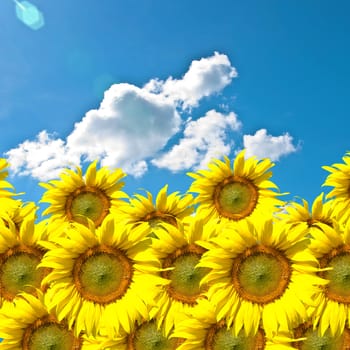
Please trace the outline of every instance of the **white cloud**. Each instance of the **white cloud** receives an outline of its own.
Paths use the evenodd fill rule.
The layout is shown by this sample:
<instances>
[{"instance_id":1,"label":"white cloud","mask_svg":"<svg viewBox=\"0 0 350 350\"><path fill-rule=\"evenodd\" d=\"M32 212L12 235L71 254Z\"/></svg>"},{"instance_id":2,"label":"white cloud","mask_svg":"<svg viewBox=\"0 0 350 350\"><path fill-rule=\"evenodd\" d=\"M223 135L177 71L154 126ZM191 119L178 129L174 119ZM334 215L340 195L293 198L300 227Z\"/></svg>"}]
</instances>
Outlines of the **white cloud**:
<instances>
[{"instance_id":1,"label":"white cloud","mask_svg":"<svg viewBox=\"0 0 350 350\"><path fill-rule=\"evenodd\" d=\"M144 160L163 148L171 137L178 131L181 121L180 117L172 102L167 100L164 96L151 93L145 90L129 84L115 84L106 92L99 109L89 111L81 121L75 124L73 132L68 136L66 145L71 152L82 156L86 156L88 160L99 158L103 166L116 167L121 167L128 172L140 177L147 169L147 165Z\"/></svg>"},{"instance_id":2,"label":"white cloud","mask_svg":"<svg viewBox=\"0 0 350 350\"><path fill-rule=\"evenodd\" d=\"M148 161L160 168L166 168L174 172L186 169L206 168L212 157L219 158L226 154L230 154L234 145L229 138L229 132L240 130L241 123L233 112L220 113L214 110L208 111L203 117L193 120L182 121L179 112L182 112L184 119L188 116L188 108L197 106L201 98L217 93L227 86L237 74L226 55L215 52L213 56L192 61L188 70L181 79L168 78L164 81L154 79L141 88L127 83L113 84L105 93L99 108L88 111L82 119L75 124L71 133L65 138L59 138L54 134L50 134L45 130L41 131L34 140L27 140L5 153L11 165L14 174L31 176L42 181L55 178L63 168L76 166L87 160L99 159L102 165L112 168L121 167L127 173L136 177L142 176L148 169ZM254 135L244 135L244 145L247 149L247 155L254 154L261 157L267 156L277 161L280 156L296 151L289 133L276 137L267 134L265 129L261 129ZM179 132L182 122L186 125L178 143L168 151L164 151L166 144Z\"/></svg>"},{"instance_id":3,"label":"white cloud","mask_svg":"<svg viewBox=\"0 0 350 350\"><path fill-rule=\"evenodd\" d=\"M60 170L72 163L79 165L82 158L91 161L98 158L102 165L110 167L121 167L127 172L137 177L142 176L147 170L147 164L144 159L151 156L164 147L168 140L178 131L181 121L180 117L173 103L161 95L156 95L130 84L115 84L106 92L99 109L88 111L83 119L74 125L74 129L64 142L62 139L56 139L45 131L40 132L34 141L25 141L16 148L12 149L6 153L14 173L21 175L31 175L37 179L44 180L57 177Z\"/></svg>"},{"instance_id":4,"label":"white cloud","mask_svg":"<svg viewBox=\"0 0 350 350\"><path fill-rule=\"evenodd\" d=\"M233 143L227 141L227 131L231 130L236 131L242 126L238 120L236 115L232 112L226 115L218 112L214 110L210 110L202 117L194 121L189 121L184 130L184 137L180 140L178 144L173 146L169 152L163 154L151 162L158 167L170 169L175 172L192 168L205 168L212 157L219 158L230 153Z\"/></svg>"},{"instance_id":5,"label":"white cloud","mask_svg":"<svg viewBox=\"0 0 350 350\"><path fill-rule=\"evenodd\" d=\"M267 134L267 129L261 129L256 131L255 135L243 135L243 141L244 147L246 150L246 157L255 156L259 158L263 158L268 157L273 161L277 161L283 156L297 151L298 147L293 145L293 137L286 133L282 135L278 136L274 136Z\"/></svg>"},{"instance_id":6,"label":"white cloud","mask_svg":"<svg viewBox=\"0 0 350 350\"><path fill-rule=\"evenodd\" d=\"M226 55L215 52L213 56L192 61L188 71L184 75L181 80L170 77L165 81L154 79L144 86L145 88L154 92L160 93L176 102L180 103L184 108L197 106L200 99L211 95L220 91L228 85L230 84L233 78L237 77L237 72L230 62Z\"/></svg>"},{"instance_id":7,"label":"white cloud","mask_svg":"<svg viewBox=\"0 0 350 350\"><path fill-rule=\"evenodd\" d=\"M35 178L45 181L51 179L56 178L63 167L79 165L80 161L79 157L69 154L64 141L49 134L44 130L39 133L34 141L30 141L26 140L17 147L7 152L8 159L14 174L23 175L30 175Z\"/></svg>"},{"instance_id":8,"label":"white cloud","mask_svg":"<svg viewBox=\"0 0 350 350\"><path fill-rule=\"evenodd\" d=\"M136 177L142 176L148 169L147 160L152 158L164 148L167 143L178 131L182 122L179 113L179 109L196 105L200 98L218 92L231 82L232 78L238 74L231 65L226 55L216 53L212 56L192 62L188 70L180 80L170 78L163 82L152 80L142 88L129 84L124 83L112 85L106 92L99 108L88 111L82 119L74 125L72 132L64 139L58 138L44 130L40 132L34 140L27 140L5 153L9 160L13 173L21 175L30 175L42 181L52 178L56 178L58 173L64 168L71 165L81 165L81 161L99 159L102 165L112 167L122 167L124 171ZM214 151L214 140L206 153ZM220 149L224 146L218 140L216 148Z\"/></svg>"}]
</instances>

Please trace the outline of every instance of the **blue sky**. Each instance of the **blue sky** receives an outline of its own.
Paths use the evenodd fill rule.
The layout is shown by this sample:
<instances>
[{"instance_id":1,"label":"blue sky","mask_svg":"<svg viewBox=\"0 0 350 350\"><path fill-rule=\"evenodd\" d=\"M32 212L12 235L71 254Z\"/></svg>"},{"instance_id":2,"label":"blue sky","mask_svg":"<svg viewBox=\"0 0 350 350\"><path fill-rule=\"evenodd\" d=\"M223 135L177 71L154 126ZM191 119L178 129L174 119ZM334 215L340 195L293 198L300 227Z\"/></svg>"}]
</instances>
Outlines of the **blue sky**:
<instances>
[{"instance_id":1,"label":"blue sky","mask_svg":"<svg viewBox=\"0 0 350 350\"><path fill-rule=\"evenodd\" d=\"M45 24L34 31L16 17L16 4L11 0L1 0L0 5L0 108L1 135L0 153L11 161L11 180L17 191L26 192L22 199L38 201L43 192L37 183L55 177L60 168L76 164L86 167L84 160L98 158L104 165L121 167L129 173L124 190L130 194L142 192L141 188L156 194L163 185L169 183L169 191L186 191L192 180L185 173L202 167L211 156L226 154L232 158L237 150L246 147L249 154L272 157L275 163L273 179L283 191L312 201L322 191L321 186L328 173L320 167L338 162L349 148L350 23L348 17L350 6L349 1L237 0L197 1L123 0L60 0L30 0L43 14Z\"/></svg>"}]
</instances>

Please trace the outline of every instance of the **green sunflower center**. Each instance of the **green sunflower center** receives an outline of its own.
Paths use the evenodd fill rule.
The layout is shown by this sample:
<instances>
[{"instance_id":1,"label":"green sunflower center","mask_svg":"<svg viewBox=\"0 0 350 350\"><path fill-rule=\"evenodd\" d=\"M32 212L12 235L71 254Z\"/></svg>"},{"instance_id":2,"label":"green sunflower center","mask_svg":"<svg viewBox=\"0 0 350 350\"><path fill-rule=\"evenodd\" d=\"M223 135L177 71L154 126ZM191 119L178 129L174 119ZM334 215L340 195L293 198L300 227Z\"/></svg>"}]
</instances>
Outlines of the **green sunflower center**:
<instances>
[{"instance_id":1,"label":"green sunflower center","mask_svg":"<svg viewBox=\"0 0 350 350\"><path fill-rule=\"evenodd\" d=\"M240 350L247 350L254 349L255 339L255 337L237 336L236 338L229 330L225 329L220 329L215 336L213 350L233 350L231 349Z\"/></svg>"},{"instance_id":2,"label":"green sunflower center","mask_svg":"<svg viewBox=\"0 0 350 350\"><path fill-rule=\"evenodd\" d=\"M334 257L329 261L328 266L333 268L333 269L324 273L326 279L330 280L330 282L327 286L327 293L328 297L336 301L341 302L350 302L350 253L344 253L338 255Z\"/></svg>"},{"instance_id":3,"label":"green sunflower center","mask_svg":"<svg viewBox=\"0 0 350 350\"><path fill-rule=\"evenodd\" d=\"M69 220L75 221L84 224L87 222L84 218L88 218L94 222L96 226L99 226L109 211L110 203L108 198L105 193L100 190L96 188L90 187L83 187L78 189L67 198L66 207L66 213Z\"/></svg>"},{"instance_id":4,"label":"green sunflower center","mask_svg":"<svg viewBox=\"0 0 350 350\"><path fill-rule=\"evenodd\" d=\"M288 260L279 252L269 247L257 246L247 250L243 255L235 259L233 266L233 283L241 297L247 300L257 303L268 303L282 296L290 280L290 268Z\"/></svg>"},{"instance_id":5,"label":"green sunflower center","mask_svg":"<svg viewBox=\"0 0 350 350\"><path fill-rule=\"evenodd\" d=\"M74 337L73 332L68 330L65 323L58 323L56 319L52 316L47 315L42 318L38 319L32 324L24 330L21 347L22 350L77 350L81 349L82 342L80 337Z\"/></svg>"},{"instance_id":6,"label":"green sunflower center","mask_svg":"<svg viewBox=\"0 0 350 350\"><path fill-rule=\"evenodd\" d=\"M341 345L342 342L340 337L336 338L332 337L329 335L325 335L321 337L319 336L317 331L309 332L308 331L305 335L307 338L303 343L301 347L302 350L334 350L341 349L340 345Z\"/></svg>"},{"instance_id":7,"label":"green sunflower center","mask_svg":"<svg viewBox=\"0 0 350 350\"><path fill-rule=\"evenodd\" d=\"M239 220L250 215L256 207L258 198L258 190L254 183L247 179L235 176L226 179L216 186L214 193L214 203L218 212L223 216L235 220Z\"/></svg>"},{"instance_id":8,"label":"green sunflower center","mask_svg":"<svg viewBox=\"0 0 350 350\"><path fill-rule=\"evenodd\" d=\"M186 303L191 304L195 303L198 296L202 293L204 288L200 286L200 282L204 276L208 273L209 269L196 266L199 262L204 249L195 245L190 245L178 250L167 258L163 264L163 268L173 267L172 271L167 271L163 272L163 277L171 280L168 290L169 295L176 300Z\"/></svg>"},{"instance_id":9,"label":"green sunflower center","mask_svg":"<svg viewBox=\"0 0 350 350\"><path fill-rule=\"evenodd\" d=\"M233 334L232 329L227 329L222 321L220 323L213 325L209 330L206 337L205 342L205 346L204 350L248 350L252 349L257 350L261 350L265 348L265 338L264 333L260 328L255 336L246 336L242 331L236 336Z\"/></svg>"},{"instance_id":10,"label":"green sunflower center","mask_svg":"<svg viewBox=\"0 0 350 350\"><path fill-rule=\"evenodd\" d=\"M81 280L83 288L88 292L93 294L97 296L103 296L108 294L116 290L120 284L123 276L123 267L117 257L105 254L106 253L100 253L93 256L86 260L82 267Z\"/></svg>"},{"instance_id":11,"label":"green sunflower center","mask_svg":"<svg viewBox=\"0 0 350 350\"><path fill-rule=\"evenodd\" d=\"M261 296L265 295L270 293L276 289L279 283L281 278L282 268L276 259L272 256L265 255L261 254L257 254L247 258L241 265L241 269L239 278L242 285L246 292L254 295Z\"/></svg>"},{"instance_id":12,"label":"green sunflower center","mask_svg":"<svg viewBox=\"0 0 350 350\"><path fill-rule=\"evenodd\" d=\"M40 288L41 281L44 274L44 269L37 269L37 265L41 262L42 253L33 249L33 252L30 252L30 249L25 249L28 251L20 251L20 248L12 251L5 257L3 259L0 270L0 277L1 295L8 300L12 300L18 293L23 291L33 293L36 288Z\"/></svg>"},{"instance_id":13,"label":"green sunflower center","mask_svg":"<svg viewBox=\"0 0 350 350\"><path fill-rule=\"evenodd\" d=\"M172 350L177 348L178 342L176 338L169 339L164 336L160 330L159 330L154 322L149 322L151 323L146 323L140 326L128 339L129 345L128 349L137 350Z\"/></svg>"},{"instance_id":14,"label":"green sunflower center","mask_svg":"<svg viewBox=\"0 0 350 350\"><path fill-rule=\"evenodd\" d=\"M319 333L319 330L313 330L311 325L305 329L303 325L302 325L296 329L295 333L295 337L298 338L305 337L305 340L300 342L294 342L292 345L296 348L302 350L331 350L350 349L350 334L349 329L345 329L343 333L339 336L333 337L328 329L322 337Z\"/></svg>"},{"instance_id":15,"label":"green sunflower center","mask_svg":"<svg viewBox=\"0 0 350 350\"><path fill-rule=\"evenodd\" d=\"M170 276L174 290L178 293L183 294L189 296L195 296L201 293L200 286L199 284L201 280L206 274L208 269L200 267L196 269L196 265L200 262L200 256L193 254L186 254L176 259L174 263L174 270L171 271Z\"/></svg>"},{"instance_id":16,"label":"green sunflower center","mask_svg":"<svg viewBox=\"0 0 350 350\"><path fill-rule=\"evenodd\" d=\"M47 324L40 327L33 332L31 336L29 346L29 350L72 350L76 348L73 346L75 342L75 338L71 332L57 324Z\"/></svg>"},{"instance_id":17,"label":"green sunflower center","mask_svg":"<svg viewBox=\"0 0 350 350\"><path fill-rule=\"evenodd\" d=\"M112 302L122 297L130 285L132 277L132 264L128 257L121 251L108 247L91 248L78 258L75 264L73 273L75 284L78 290L85 299L98 303L104 304Z\"/></svg>"},{"instance_id":18,"label":"green sunflower center","mask_svg":"<svg viewBox=\"0 0 350 350\"><path fill-rule=\"evenodd\" d=\"M41 279L41 275L40 271L36 269L36 267L40 261L37 257L23 253L14 255L8 258L2 267L2 283L6 288L9 293L16 294L20 291L26 291L30 286L39 287Z\"/></svg>"}]
</instances>

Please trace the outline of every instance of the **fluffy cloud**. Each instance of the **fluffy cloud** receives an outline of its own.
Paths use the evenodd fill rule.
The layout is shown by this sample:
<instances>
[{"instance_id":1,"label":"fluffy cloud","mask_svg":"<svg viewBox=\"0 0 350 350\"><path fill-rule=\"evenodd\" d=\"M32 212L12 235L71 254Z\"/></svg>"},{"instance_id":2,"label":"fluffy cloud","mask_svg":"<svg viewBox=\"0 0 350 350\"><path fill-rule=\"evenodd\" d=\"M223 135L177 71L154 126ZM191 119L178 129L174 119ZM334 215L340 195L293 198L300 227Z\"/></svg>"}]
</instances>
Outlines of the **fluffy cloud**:
<instances>
[{"instance_id":1,"label":"fluffy cloud","mask_svg":"<svg viewBox=\"0 0 350 350\"><path fill-rule=\"evenodd\" d=\"M62 168L78 165L80 162L80 158L69 153L65 145L64 141L49 134L44 130L39 133L34 141L26 140L15 148L7 152L7 156L14 174L23 175L30 175L35 178L45 181L57 177Z\"/></svg>"},{"instance_id":2,"label":"fluffy cloud","mask_svg":"<svg viewBox=\"0 0 350 350\"><path fill-rule=\"evenodd\" d=\"M274 136L267 134L267 129L261 129L256 131L255 135L243 135L243 141L244 147L246 150L246 157L255 156L261 158L268 157L273 161L277 161L283 156L297 151L298 147L293 145L293 137L286 133L282 135L278 136Z\"/></svg>"},{"instance_id":3,"label":"fluffy cloud","mask_svg":"<svg viewBox=\"0 0 350 350\"><path fill-rule=\"evenodd\" d=\"M163 149L167 143L178 131L181 125L180 111L191 106L196 106L201 98L218 92L228 85L237 74L226 55L216 53L212 56L192 62L188 70L181 79L168 78L166 81L152 80L142 88L129 84L124 83L112 85L106 92L99 108L88 111L82 119L74 125L72 132L63 140L42 130L34 140L27 140L16 147L6 152L14 174L29 175L44 181L51 178L55 178L62 168L72 165L81 165L81 161L100 159L103 166L121 167L128 173L135 176L142 176L147 170L147 159L151 159ZM205 121L192 122L186 128L183 142L194 141L199 153L193 156L192 165L201 163L201 156L209 157L227 149L228 145L223 142L224 129L235 116L231 114L225 117L217 117L215 112L210 112L212 119L216 121L218 129L214 137L210 138L211 133L206 128L213 130L214 126L207 115ZM201 143L191 133L196 127L208 140ZM155 163L161 164L162 159L157 159Z\"/></svg>"},{"instance_id":4,"label":"fluffy cloud","mask_svg":"<svg viewBox=\"0 0 350 350\"><path fill-rule=\"evenodd\" d=\"M165 146L167 142L179 129L181 119L172 102L161 95L154 94L129 84L114 84L106 93L99 109L89 111L81 121L75 124L74 130L67 138L66 147L73 153L85 157L89 160L100 158L103 165L111 167L121 167L126 171L140 177L147 168L147 164L143 161Z\"/></svg>"},{"instance_id":5,"label":"fluffy cloud","mask_svg":"<svg viewBox=\"0 0 350 350\"><path fill-rule=\"evenodd\" d=\"M233 78L237 77L237 72L230 62L226 55L215 52L213 56L192 61L189 69L180 80L170 77L165 81L153 79L144 87L151 91L159 93L172 100L181 104L184 108L197 106L200 99L211 95L220 91L228 85L230 84Z\"/></svg>"},{"instance_id":6,"label":"fluffy cloud","mask_svg":"<svg viewBox=\"0 0 350 350\"><path fill-rule=\"evenodd\" d=\"M223 155L230 154L233 144L227 141L227 133L229 130L236 131L240 129L241 124L238 120L236 115L232 112L226 115L218 112L214 110L210 110L202 117L194 121L190 121L186 126L184 132L184 137L166 153L157 158L152 160L152 163L158 167L169 169L174 172L192 168L206 168L207 163L213 158L219 158Z\"/></svg>"},{"instance_id":7,"label":"fluffy cloud","mask_svg":"<svg viewBox=\"0 0 350 350\"><path fill-rule=\"evenodd\" d=\"M10 163L15 174L24 175L30 175L41 180L56 177L61 169L73 162L79 166L81 159L93 160L100 159L102 165L112 167L121 167L127 172L137 177L142 176L147 169L147 164L143 159L151 156L160 149L164 147L168 140L178 131L181 119L172 102L159 95L154 94L129 84L115 84L106 92L99 109L89 111L80 122L75 124L74 129L65 141L58 139L44 131L40 132L35 141L25 141L16 148L6 152Z\"/></svg>"}]
</instances>

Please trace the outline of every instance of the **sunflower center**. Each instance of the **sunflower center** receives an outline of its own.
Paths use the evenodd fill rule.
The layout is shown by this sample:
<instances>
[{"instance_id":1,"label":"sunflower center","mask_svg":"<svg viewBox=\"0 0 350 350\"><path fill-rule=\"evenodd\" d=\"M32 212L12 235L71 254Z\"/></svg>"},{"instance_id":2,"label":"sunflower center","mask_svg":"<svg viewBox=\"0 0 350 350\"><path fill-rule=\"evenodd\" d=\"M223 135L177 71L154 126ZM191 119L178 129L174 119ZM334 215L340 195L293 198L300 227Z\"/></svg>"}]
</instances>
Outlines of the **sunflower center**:
<instances>
[{"instance_id":1,"label":"sunflower center","mask_svg":"<svg viewBox=\"0 0 350 350\"><path fill-rule=\"evenodd\" d=\"M234 220L240 220L250 215L256 207L259 195L258 190L254 183L248 179L237 176L232 176L227 178L216 186L214 193L214 203L217 210L224 217Z\"/></svg>"},{"instance_id":2,"label":"sunflower center","mask_svg":"<svg viewBox=\"0 0 350 350\"><path fill-rule=\"evenodd\" d=\"M322 272L321 276L330 281L326 288L326 293L328 298L341 303L350 303L350 247L344 246L337 249L333 249L330 253L323 257L320 262L321 267L332 267L333 269L329 271Z\"/></svg>"},{"instance_id":3,"label":"sunflower center","mask_svg":"<svg viewBox=\"0 0 350 350\"><path fill-rule=\"evenodd\" d=\"M90 248L77 259L74 266L73 273L74 281L78 291L87 300L102 304L107 304L121 298L128 289L132 279L133 271L132 263L125 253L120 250L107 246L99 246Z\"/></svg>"},{"instance_id":4,"label":"sunflower center","mask_svg":"<svg viewBox=\"0 0 350 350\"><path fill-rule=\"evenodd\" d=\"M36 248L23 246L17 246L10 249L0 257L0 264L1 262L0 271L0 288L2 297L10 301L20 292L35 293L35 289L40 287L41 281L44 276L45 269L37 269L37 265L40 263L43 253Z\"/></svg>"},{"instance_id":5,"label":"sunflower center","mask_svg":"<svg viewBox=\"0 0 350 350\"><path fill-rule=\"evenodd\" d=\"M128 345L127 350L173 350L177 348L180 344L179 339L175 338L169 339L163 335L154 322L149 322L141 325L135 332L131 333L128 337Z\"/></svg>"},{"instance_id":6,"label":"sunflower center","mask_svg":"<svg viewBox=\"0 0 350 350\"><path fill-rule=\"evenodd\" d=\"M280 252L270 247L260 246L258 245L248 249L238 257L234 259L232 271L232 280L236 290L242 298L252 302L263 304L271 302L282 296L290 280L291 274L291 270L289 260Z\"/></svg>"},{"instance_id":7,"label":"sunflower center","mask_svg":"<svg viewBox=\"0 0 350 350\"><path fill-rule=\"evenodd\" d=\"M97 188L89 186L84 186L74 191L74 192L69 195L67 199L65 208L67 217L71 221L75 221L86 225L86 218L92 220L97 227L101 224L103 220L109 212L110 205L110 201L107 195L102 191Z\"/></svg>"},{"instance_id":8,"label":"sunflower center","mask_svg":"<svg viewBox=\"0 0 350 350\"><path fill-rule=\"evenodd\" d=\"M166 258L163 263L163 268L168 268L172 266L173 270L161 272L163 277L172 281L168 286L168 294L174 299L189 304L194 304L200 294L204 291L205 287L201 287L200 284L201 279L208 273L209 269L196 266L199 262L202 255L205 251L205 249L194 244L189 245L177 250Z\"/></svg>"},{"instance_id":9,"label":"sunflower center","mask_svg":"<svg viewBox=\"0 0 350 350\"><path fill-rule=\"evenodd\" d=\"M343 349L345 350L350 349L350 329L345 329L343 333L339 336L334 337L330 334L329 330L321 337L318 330L313 330L311 325L307 324L303 324L297 328L294 332L296 338L300 338L304 337L307 338L303 341L297 342L292 343L293 347L303 350L339 350Z\"/></svg>"},{"instance_id":10,"label":"sunflower center","mask_svg":"<svg viewBox=\"0 0 350 350\"><path fill-rule=\"evenodd\" d=\"M264 333L260 328L255 336L247 336L241 331L236 337L231 330L226 328L225 323L222 321L209 328L205 341L205 346L204 350L253 350L261 350L265 348L265 338Z\"/></svg>"},{"instance_id":11,"label":"sunflower center","mask_svg":"<svg viewBox=\"0 0 350 350\"><path fill-rule=\"evenodd\" d=\"M50 316L46 316L46 317L39 319L33 324L25 330L22 342L22 350L78 350L81 348L81 341L79 338L75 338L72 331L69 331L64 324L59 323Z\"/></svg>"}]
</instances>

